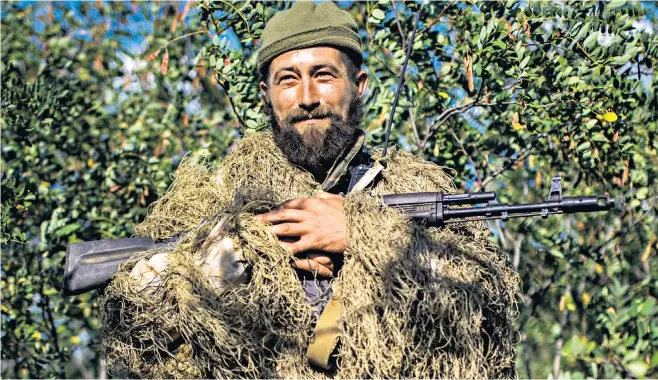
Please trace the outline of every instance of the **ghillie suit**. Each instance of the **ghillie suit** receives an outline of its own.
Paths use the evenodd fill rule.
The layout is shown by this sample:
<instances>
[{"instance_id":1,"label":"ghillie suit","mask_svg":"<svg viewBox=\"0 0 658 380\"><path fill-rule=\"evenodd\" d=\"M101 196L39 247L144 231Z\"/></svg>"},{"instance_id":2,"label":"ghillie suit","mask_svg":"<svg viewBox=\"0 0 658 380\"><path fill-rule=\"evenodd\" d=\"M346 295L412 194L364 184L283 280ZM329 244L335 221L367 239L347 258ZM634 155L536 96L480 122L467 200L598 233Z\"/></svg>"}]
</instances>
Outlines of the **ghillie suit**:
<instances>
[{"instance_id":1,"label":"ghillie suit","mask_svg":"<svg viewBox=\"0 0 658 380\"><path fill-rule=\"evenodd\" d=\"M159 239L184 234L169 257L169 265L157 287L142 289L129 274L138 257L124 265L99 301L101 337L109 368L117 376L162 378L197 377L237 378L324 377L324 373L310 368L304 355L314 328L313 307L306 302L297 274L290 264L292 258L266 226L253 221L253 214L265 212L287 199L313 196L321 189L308 173L291 165L275 145L269 134L257 133L245 138L217 169L188 160L182 163L168 192L151 207L149 217L137 227L137 233ZM394 377L435 378L514 377L515 331L512 324L516 314L515 291L518 280L508 261L489 241L489 232L483 223L470 223L441 228L427 228L404 218L398 211L383 208L377 195L423 191L455 192L450 179L438 166L425 162L402 150L390 155L383 175L373 188L346 196L345 205L348 227L348 245L343 268L332 284L335 298L341 300L341 341L335 378ZM195 263L201 243L218 220L226 219L224 235L230 237L250 266L249 283L217 293Z\"/></svg>"}]
</instances>

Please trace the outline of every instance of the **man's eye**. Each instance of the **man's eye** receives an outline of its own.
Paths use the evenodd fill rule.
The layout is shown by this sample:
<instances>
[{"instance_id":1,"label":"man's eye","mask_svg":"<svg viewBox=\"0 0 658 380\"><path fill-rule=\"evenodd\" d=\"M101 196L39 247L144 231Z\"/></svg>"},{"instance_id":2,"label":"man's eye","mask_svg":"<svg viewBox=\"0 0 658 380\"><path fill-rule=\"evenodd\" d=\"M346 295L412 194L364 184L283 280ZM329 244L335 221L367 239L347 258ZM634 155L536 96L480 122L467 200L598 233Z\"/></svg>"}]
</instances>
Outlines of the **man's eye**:
<instances>
[{"instance_id":1,"label":"man's eye","mask_svg":"<svg viewBox=\"0 0 658 380\"><path fill-rule=\"evenodd\" d=\"M291 75L285 75L280 78L280 82L281 81L291 80L295 78Z\"/></svg>"},{"instance_id":2,"label":"man's eye","mask_svg":"<svg viewBox=\"0 0 658 380\"><path fill-rule=\"evenodd\" d=\"M331 73L327 72L321 72L317 74L319 78L320 77L333 77L333 75Z\"/></svg>"}]
</instances>

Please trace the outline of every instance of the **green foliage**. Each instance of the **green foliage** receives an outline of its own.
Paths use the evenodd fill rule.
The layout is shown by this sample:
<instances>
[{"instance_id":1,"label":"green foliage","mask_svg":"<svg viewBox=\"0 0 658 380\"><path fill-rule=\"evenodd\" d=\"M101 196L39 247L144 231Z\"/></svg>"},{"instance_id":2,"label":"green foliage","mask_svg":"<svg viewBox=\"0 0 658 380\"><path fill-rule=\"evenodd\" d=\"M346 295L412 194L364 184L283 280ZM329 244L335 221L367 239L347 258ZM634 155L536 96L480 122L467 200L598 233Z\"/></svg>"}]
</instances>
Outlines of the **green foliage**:
<instances>
[{"instance_id":1,"label":"green foliage","mask_svg":"<svg viewBox=\"0 0 658 380\"><path fill-rule=\"evenodd\" d=\"M230 128L222 128L220 122L226 119L222 96L204 89L213 86L207 78L194 71L191 62L195 38L169 43L172 38L195 32L189 18L178 22L185 8L168 6L150 8L149 4L97 3L79 3L76 7L83 16L77 18L68 3L3 4L2 79L2 192L3 198L2 223L2 377L99 377L104 370L97 353L101 351L94 339L99 324L93 314L95 294L64 298L60 296L66 245L74 241L127 237L133 233L133 225L146 215L146 206L169 186L170 176L183 156L191 150L215 159L223 156L234 134ZM171 56L166 77L147 65L147 61L131 58L118 41L121 37L119 31L106 38L112 22L126 23L137 14L154 20L164 29L156 29L143 38L152 51L166 45ZM49 7L63 19L48 24ZM34 29L34 23L40 18L47 23L41 32ZM201 111L188 112L187 107L196 101ZM70 37L81 33L92 36L89 40ZM108 23L98 23L94 15L108 18Z\"/></svg>"},{"instance_id":2,"label":"green foliage","mask_svg":"<svg viewBox=\"0 0 658 380\"><path fill-rule=\"evenodd\" d=\"M404 89L394 119L392 141L454 171L455 182L463 191L496 190L502 203L542 201L554 174L562 175L567 195L610 194L620 200L618 209L608 214L566 216L491 224L495 239L521 274L518 361L520 377L658 377L657 258L658 131L655 64L658 57L658 25L646 5L621 1L509 2L355 2L347 6L360 25L370 79L363 125L372 144L381 143L407 41L412 31L413 11L422 13ZM130 236L133 224L145 215L147 205L168 187L170 174L186 151L220 160L237 135L264 127L254 58L263 25L288 3L201 1L195 14L189 6L80 3L82 19L60 4L3 5L2 89L2 203L3 376L87 376L68 355L99 366L94 340L93 294L63 300L56 292L61 282L63 252L68 241ZM142 36L152 60L139 59L122 50L120 28L108 35L114 22L130 24L130 16L140 14L155 25ZM46 25L40 32L33 28L34 17L42 17ZM72 38L80 29L88 31L89 41ZM47 21L51 5L63 19ZM113 23L97 23L92 15L100 15Z\"/></svg>"}]
</instances>

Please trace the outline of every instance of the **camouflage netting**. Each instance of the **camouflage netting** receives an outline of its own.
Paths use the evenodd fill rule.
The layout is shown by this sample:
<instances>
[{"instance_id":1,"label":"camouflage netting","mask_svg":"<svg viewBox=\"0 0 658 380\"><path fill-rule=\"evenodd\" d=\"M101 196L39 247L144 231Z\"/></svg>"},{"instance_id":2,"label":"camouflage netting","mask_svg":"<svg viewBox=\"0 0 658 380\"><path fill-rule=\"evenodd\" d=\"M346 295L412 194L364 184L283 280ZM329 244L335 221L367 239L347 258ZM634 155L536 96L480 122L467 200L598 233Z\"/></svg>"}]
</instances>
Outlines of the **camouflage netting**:
<instances>
[{"instance_id":1,"label":"camouflage netting","mask_svg":"<svg viewBox=\"0 0 658 380\"><path fill-rule=\"evenodd\" d=\"M306 363L305 353L315 322L296 273L290 266L291 256L265 227L253 221L253 215L264 212L287 199L312 196L321 190L309 174L290 165L267 134L258 133L244 139L235 152L216 168L186 160L177 171L171 189L152 207L146 220L137 227L137 234L161 239L182 234L157 287L142 289L129 273L139 259L155 254L149 251L124 265L99 301L102 341L109 367L115 376L163 378L216 377L228 378L323 377ZM489 232L483 224L475 223L447 228L426 228L405 220L397 211L382 209L381 202L368 191L347 196L345 205L348 222L348 249L342 271L332 286L342 305L342 339L336 376L342 378L383 377L514 377L515 291L518 280L506 257L488 242ZM211 228L222 218L229 221L223 231L240 250L242 258L250 263L250 282L218 293L194 263ZM373 191L376 195L420 191L455 191L451 181L439 167L422 161L401 150L391 155L382 178Z\"/></svg>"}]
</instances>

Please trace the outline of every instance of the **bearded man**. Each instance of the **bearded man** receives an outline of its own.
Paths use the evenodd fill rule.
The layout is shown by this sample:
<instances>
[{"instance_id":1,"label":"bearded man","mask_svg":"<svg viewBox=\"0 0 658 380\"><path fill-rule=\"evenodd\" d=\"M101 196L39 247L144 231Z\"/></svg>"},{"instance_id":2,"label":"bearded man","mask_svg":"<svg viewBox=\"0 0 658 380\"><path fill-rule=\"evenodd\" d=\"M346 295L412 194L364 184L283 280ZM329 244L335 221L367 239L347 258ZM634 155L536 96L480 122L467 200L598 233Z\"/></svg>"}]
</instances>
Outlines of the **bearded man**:
<instances>
[{"instance_id":1,"label":"bearded man","mask_svg":"<svg viewBox=\"0 0 658 380\"><path fill-rule=\"evenodd\" d=\"M350 14L331 3L299 2L274 17L264 29L257 65L263 77L259 87L273 131L249 135L217 169L193 163L183 163L170 190L155 204L136 232L159 239L181 236L174 251L138 257L120 271L101 301L102 338L109 367L117 374L139 377L408 377L514 377L515 295L517 278L506 257L488 242L489 231L480 222L447 228L430 227L405 219L398 211L382 208L380 194L428 191L454 192L454 186L440 168L399 150L388 156L385 169L364 189L348 193L352 167L379 160L380 151L366 149L361 125L368 74L361 68L362 52L357 26Z\"/></svg>"}]
</instances>

